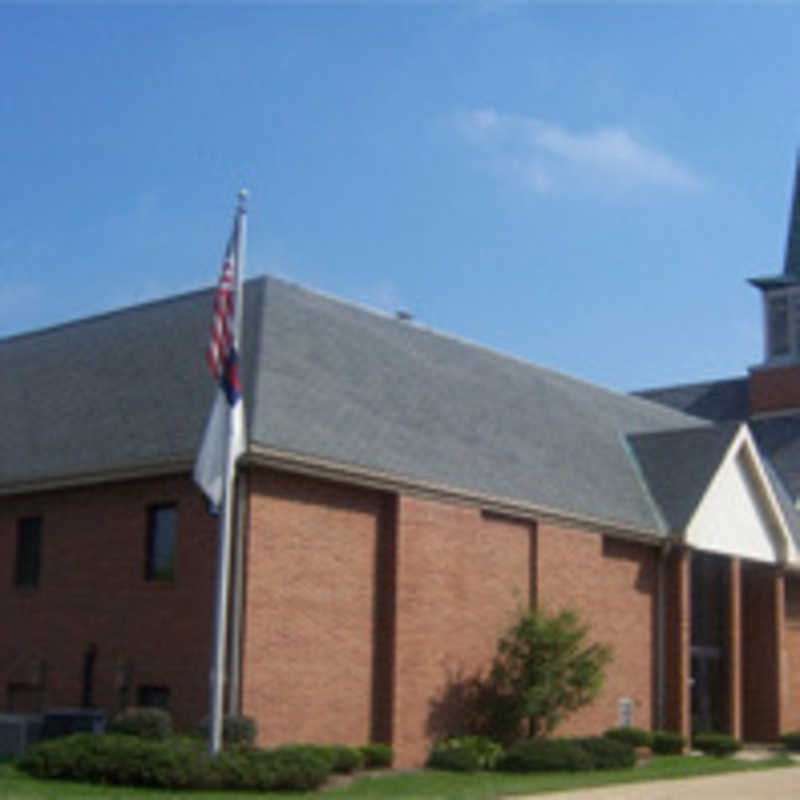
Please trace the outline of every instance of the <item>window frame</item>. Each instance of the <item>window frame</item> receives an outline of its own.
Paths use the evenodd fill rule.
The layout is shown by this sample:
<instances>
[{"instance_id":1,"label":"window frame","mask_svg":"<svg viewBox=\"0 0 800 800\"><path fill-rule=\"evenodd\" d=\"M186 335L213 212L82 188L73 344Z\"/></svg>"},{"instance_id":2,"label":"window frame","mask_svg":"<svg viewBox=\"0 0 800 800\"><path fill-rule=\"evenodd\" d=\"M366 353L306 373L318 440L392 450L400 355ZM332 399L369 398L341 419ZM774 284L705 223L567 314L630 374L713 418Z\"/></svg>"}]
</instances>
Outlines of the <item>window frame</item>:
<instances>
[{"instance_id":1,"label":"window frame","mask_svg":"<svg viewBox=\"0 0 800 800\"><path fill-rule=\"evenodd\" d=\"M41 515L31 515L18 518L17 525L14 582L15 588L30 589L36 589L40 585L42 568L42 541L43 519Z\"/></svg>"},{"instance_id":2,"label":"window frame","mask_svg":"<svg viewBox=\"0 0 800 800\"><path fill-rule=\"evenodd\" d=\"M793 286L779 289L772 289L764 292L764 326L765 360L767 364L784 364L800 360L800 287ZM779 351L775 350L779 344L786 346Z\"/></svg>"},{"instance_id":3,"label":"window frame","mask_svg":"<svg viewBox=\"0 0 800 800\"><path fill-rule=\"evenodd\" d=\"M147 583L170 585L175 583L176 576L178 533L178 507L176 502L153 504L147 508L147 523L145 541L144 579ZM167 528L161 527L162 514L170 513L172 521L171 526ZM165 563L168 555L169 563ZM163 538L167 541L158 541Z\"/></svg>"}]
</instances>

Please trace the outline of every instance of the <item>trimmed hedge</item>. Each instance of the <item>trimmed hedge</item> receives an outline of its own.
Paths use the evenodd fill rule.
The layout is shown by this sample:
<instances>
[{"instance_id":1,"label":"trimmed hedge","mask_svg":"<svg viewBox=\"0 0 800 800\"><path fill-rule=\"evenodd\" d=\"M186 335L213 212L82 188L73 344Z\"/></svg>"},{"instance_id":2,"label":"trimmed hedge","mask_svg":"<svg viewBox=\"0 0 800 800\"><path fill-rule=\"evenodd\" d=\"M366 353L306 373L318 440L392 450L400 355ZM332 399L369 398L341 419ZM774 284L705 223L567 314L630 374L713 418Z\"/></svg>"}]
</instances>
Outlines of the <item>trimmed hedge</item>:
<instances>
[{"instance_id":1,"label":"trimmed hedge","mask_svg":"<svg viewBox=\"0 0 800 800\"><path fill-rule=\"evenodd\" d=\"M473 772L481 769L479 758L474 750L465 746L450 746L445 742L436 745L431 751L426 764L429 768L461 772Z\"/></svg>"},{"instance_id":2,"label":"trimmed hedge","mask_svg":"<svg viewBox=\"0 0 800 800\"><path fill-rule=\"evenodd\" d=\"M255 719L246 715L225 714L222 721L222 741L224 745L253 745L257 736L257 725ZM205 717L198 727L198 734L208 741L210 734L210 723L209 718Z\"/></svg>"},{"instance_id":3,"label":"trimmed hedge","mask_svg":"<svg viewBox=\"0 0 800 800\"><path fill-rule=\"evenodd\" d=\"M680 733L672 731L654 731L652 735L652 740L651 747L653 752L661 755L682 754L685 744L685 739Z\"/></svg>"},{"instance_id":4,"label":"trimmed hedge","mask_svg":"<svg viewBox=\"0 0 800 800\"><path fill-rule=\"evenodd\" d=\"M370 743L359 748L363 758L364 766L377 768L390 767L392 766L394 755L391 745L380 743Z\"/></svg>"},{"instance_id":5,"label":"trimmed hedge","mask_svg":"<svg viewBox=\"0 0 800 800\"><path fill-rule=\"evenodd\" d=\"M720 757L728 756L738 751L742 748L742 743L730 735L721 733L697 733L692 740L692 746L709 755Z\"/></svg>"},{"instance_id":6,"label":"trimmed hedge","mask_svg":"<svg viewBox=\"0 0 800 800\"><path fill-rule=\"evenodd\" d=\"M482 769L490 770L494 768L503 755L503 749L501 745L484 736L472 735L466 736L454 737L438 742L430 752L427 764L430 767L460 771L474 771Z\"/></svg>"},{"instance_id":7,"label":"trimmed hedge","mask_svg":"<svg viewBox=\"0 0 800 800\"><path fill-rule=\"evenodd\" d=\"M592 760L586 750L574 741L563 739L540 739L536 738L518 742L507 749L505 756L497 764L497 770L511 772L568 771L592 770Z\"/></svg>"},{"instance_id":8,"label":"trimmed hedge","mask_svg":"<svg viewBox=\"0 0 800 800\"><path fill-rule=\"evenodd\" d=\"M128 707L115 715L110 722L108 728L109 733L113 733L136 736L149 739L160 740L166 739L172 732L172 723L170 713L164 709L153 707Z\"/></svg>"},{"instance_id":9,"label":"trimmed hedge","mask_svg":"<svg viewBox=\"0 0 800 800\"><path fill-rule=\"evenodd\" d=\"M18 763L19 768L36 777L169 789L208 788L252 789L262 791L285 789L308 791L319 787L331 773L332 757L322 747L311 745L289 745L269 750L241 747L224 752L212 761L203 741L193 737L174 736L164 740L149 739L138 736L115 734L76 734L71 736L39 743L31 747Z\"/></svg>"},{"instance_id":10,"label":"trimmed hedge","mask_svg":"<svg viewBox=\"0 0 800 800\"><path fill-rule=\"evenodd\" d=\"M602 736L604 737L584 737L571 740L577 744L587 753L591 760L593 769L615 769L633 767L636 761L633 745Z\"/></svg>"},{"instance_id":11,"label":"trimmed hedge","mask_svg":"<svg viewBox=\"0 0 800 800\"><path fill-rule=\"evenodd\" d=\"M321 753L330 760L332 772L340 773L351 773L364 765L364 757L360 749L342 745L330 745L321 747Z\"/></svg>"},{"instance_id":12,"label":"trimmed hedge","mask_svg":"<svg viewBox=\"0 0 800 800\"><path fill-rule=\"evenodd\" d=\"M794 731L783 734L780 738L781 743L791 752L800 752L800 731Z\"/></svg>"},{"instance_id":13,"label":"trimmed hedge","mask_svg":"<svg viewBox=\"0 0 800 800\"><path fill-rule=\"evenodd\" d=\"M192 788L206 785L210 760L205 748L192 738L176 736L162 741L137 735L111 734L102 735L83 733L34 744L18 762L19 768L35 777L162 788Z\"/></svg>"},{"instance_id":14,"label":"trimmed hedge","mask_svg":"<svg viewBox=\"0 0 800 800\"><path fill-rule=\"evenodd\" d=\"M629 745L633 748L640 747L650 747L652 744L652 735L650 731L641 728L633 727L614 727L605 731L604 736L610 739L624 743Z\"/></svg>"},{"instance_id":15,"label":"trimmed hedge","mask_svg":"<svg viewBox=\"0 0 800 800\"><path fill-rule=\"evenodd\" d=\"M330 757L324 753L324 748L314 745L286 745L270 750L240 748L222 752L212 764L207 786L238 790L242 789L263 791L282 790L309 791L318 788L329 776L331 769Z\"/></svg>"}]
</instances>

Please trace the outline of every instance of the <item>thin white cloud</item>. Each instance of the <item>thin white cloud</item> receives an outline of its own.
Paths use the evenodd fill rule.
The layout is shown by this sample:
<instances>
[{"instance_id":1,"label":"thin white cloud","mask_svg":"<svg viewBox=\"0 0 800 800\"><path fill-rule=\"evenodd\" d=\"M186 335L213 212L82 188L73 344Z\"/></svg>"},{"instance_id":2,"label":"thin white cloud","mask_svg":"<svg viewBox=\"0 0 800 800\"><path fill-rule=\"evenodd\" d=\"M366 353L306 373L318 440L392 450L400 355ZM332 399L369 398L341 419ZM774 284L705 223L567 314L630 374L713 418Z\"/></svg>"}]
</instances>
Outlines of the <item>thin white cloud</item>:
<instances>
[{"instance_id":1,"label":"thin white cloud","mask_svg":"<svg viewBox=\"0 0 800 800\"><path fill-rule=\"evenodd\" d=\"M697 189L704 183L691 169L669 155L637 139L631 132L621 127L602 127L586 132L573 132L556 123L530 117L500 112L491 108L484 108L457 115L456 127L466 139L483 153L494 170L507 176L515 176L539 191L545 191L567 180L583 179L621 184L643 184L667 186L680 189Z\"/></svg>"}]
</instances>

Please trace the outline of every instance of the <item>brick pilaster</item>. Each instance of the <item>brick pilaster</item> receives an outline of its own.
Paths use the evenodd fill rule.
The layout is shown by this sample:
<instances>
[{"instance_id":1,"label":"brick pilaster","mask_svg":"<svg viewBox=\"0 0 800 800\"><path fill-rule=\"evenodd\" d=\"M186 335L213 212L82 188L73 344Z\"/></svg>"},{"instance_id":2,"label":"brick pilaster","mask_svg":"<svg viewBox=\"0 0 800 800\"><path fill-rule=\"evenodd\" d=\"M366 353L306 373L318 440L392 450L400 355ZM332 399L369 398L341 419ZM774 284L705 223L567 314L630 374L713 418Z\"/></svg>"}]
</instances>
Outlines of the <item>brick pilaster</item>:
<instances>
[{"instance_id":1,"label":"brick pilaster","mask_svg":"<svg viewBox=\"0 0 800 800\"><path fill-rule=\"evenodd\" d=\"M743 730L742 717L742 631L741 608L742 599L741 592L741 560L737 557L732 557L729 562L729 576L727 656L728 690L728 731L734 738L741 739Z\"/></svg>"}]
</instances>

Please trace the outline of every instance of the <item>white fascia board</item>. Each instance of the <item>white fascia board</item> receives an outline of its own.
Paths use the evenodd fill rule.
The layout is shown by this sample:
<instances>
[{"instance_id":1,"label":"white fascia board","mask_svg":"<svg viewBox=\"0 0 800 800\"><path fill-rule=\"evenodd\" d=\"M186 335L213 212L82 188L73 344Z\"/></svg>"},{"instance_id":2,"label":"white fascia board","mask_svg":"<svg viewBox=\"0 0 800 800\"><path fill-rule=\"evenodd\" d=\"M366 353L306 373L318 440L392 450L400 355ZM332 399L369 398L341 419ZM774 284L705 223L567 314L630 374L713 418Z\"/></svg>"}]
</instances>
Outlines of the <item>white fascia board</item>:
<instances>
[{"instance_id":1,"label":"white fascia board","mask_svg":"<svg viewBox=\"0 0 800 800\"><path fill-rule=\"evenodd\" d=\"M698 549L764 562L785 564L795 562L797 558L790 533L749 429L743 423L737 431L695 510L684 533L685 543Z\"/></svg>"}]
</instances>

